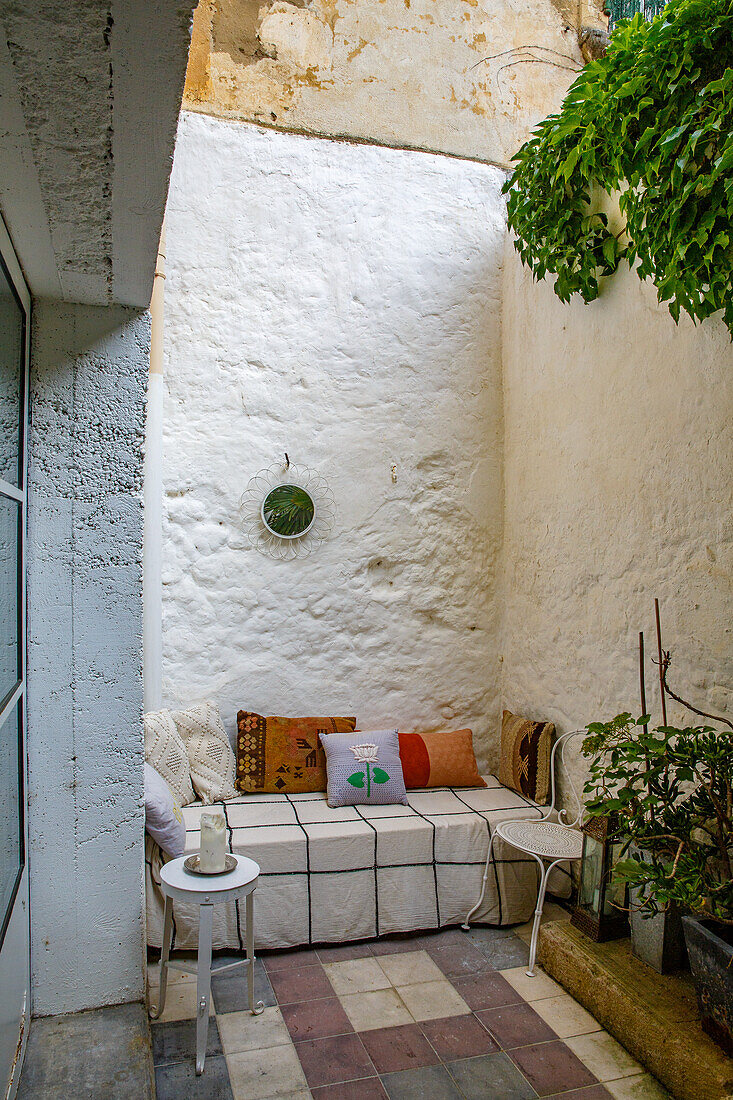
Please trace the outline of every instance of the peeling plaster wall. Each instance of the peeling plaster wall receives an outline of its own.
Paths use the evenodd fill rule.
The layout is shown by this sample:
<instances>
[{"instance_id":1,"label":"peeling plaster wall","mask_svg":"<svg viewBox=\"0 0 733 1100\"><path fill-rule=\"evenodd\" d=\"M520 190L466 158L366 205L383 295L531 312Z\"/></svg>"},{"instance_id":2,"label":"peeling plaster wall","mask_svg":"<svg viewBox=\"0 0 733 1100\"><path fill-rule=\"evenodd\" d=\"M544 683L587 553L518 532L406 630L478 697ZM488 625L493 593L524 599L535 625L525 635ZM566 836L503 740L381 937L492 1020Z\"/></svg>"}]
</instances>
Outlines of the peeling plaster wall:
<instances>
[{"instance_id":1,"label":"peeling plaster wall","mask_svg":"<svg viewBox=\"0 0 733 1100\"><path fill-rule=\"evenodd\" d=\"M474 727L482 763L493 754L498 703L497 565L501 534L500 285L504 228L503 173L491 167L432 155L315 140L184 113L181 119L167 215L166 344L164 438L164 704L178 705L209 695L218 700L231 734L239 706L271 713L355 713L363 728L399 723L403 729ZM270 561L250 546L237 506L251 476L285 453L327 477L336 499L336 524L332 538L309 557L292 562Z\"/></svg>"},{"instance_id":2,"label":"peeling plaster wall","mask_svg":"<svg viewBox=\"0 0 733 1100\"><path fill-rule=\"evenodd\" d=\"M695 328L685 315L677 328L653 290L628 271L619 272L596 303L562 305L546 282L534 284L511 247L507 250L503 315L503 361L505 404L505 621L503 647L503 700L512 710L554 720L564 732L627 710L638 712L638 630L644 630L647 650L647 703L661 721L655 651L653 597L660 599L664 646L674 654L669 683L703 709L733 716L733 507L731 489L733 462L733 349L723 323L716 317ZM694 720L673 702L667 711L670 722Z\"/></svg>"},{"instance_id":3,"label":"peeling plaster wall","mask_svg":"<svg viewBox=\"0 0 733 1100\"><path fill-rule=\"evenodd\" d=\"M141 628L142 446L150 334L149 315L118 307L99 308L40 301L35 303L29 451L28 561L28 719L31 927L34 1015L53 1014L142 998L143 950L142 887L143 850Z\"/></svg>"},{"instance_id":4,"label":"peeling plaster wall","mask_svg":"<svg viewBox=\"0 0 733 1100\"><path fill-rule=\"evenodd\" d=\"M189 109L332 137L346 136L395 146L427 149L506 164L541 119L558 107L583 60L578 45L577 22L600 27L606 22L594 0L410 0L202 0L196 13L184 102ZM527 45L543 47L538 53L509 53Z\"/></svg>"}]
</instances>

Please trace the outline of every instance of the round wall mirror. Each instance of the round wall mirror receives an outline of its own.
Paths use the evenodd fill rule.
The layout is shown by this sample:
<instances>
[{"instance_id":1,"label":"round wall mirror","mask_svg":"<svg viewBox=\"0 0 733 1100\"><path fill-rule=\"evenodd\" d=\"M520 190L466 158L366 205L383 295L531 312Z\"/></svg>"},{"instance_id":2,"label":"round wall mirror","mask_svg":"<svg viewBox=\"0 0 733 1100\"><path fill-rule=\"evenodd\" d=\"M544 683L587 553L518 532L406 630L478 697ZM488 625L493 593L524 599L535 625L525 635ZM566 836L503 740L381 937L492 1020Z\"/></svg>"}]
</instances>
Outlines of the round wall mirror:
<instances>
[{"instance_id":1,"label":"round wall mirror","mask_svg":"<svg viewBox=\"0 0 733 1100\"><path fill-rule=\"evenodd\" d=\"M271 489L263 501L261 511L262 521L269 532L281 539L293 539L301 537L309 531L315 521L316 511L314 500L307 490L296 484L280 484Z\"/></svg>"}]
</instances>

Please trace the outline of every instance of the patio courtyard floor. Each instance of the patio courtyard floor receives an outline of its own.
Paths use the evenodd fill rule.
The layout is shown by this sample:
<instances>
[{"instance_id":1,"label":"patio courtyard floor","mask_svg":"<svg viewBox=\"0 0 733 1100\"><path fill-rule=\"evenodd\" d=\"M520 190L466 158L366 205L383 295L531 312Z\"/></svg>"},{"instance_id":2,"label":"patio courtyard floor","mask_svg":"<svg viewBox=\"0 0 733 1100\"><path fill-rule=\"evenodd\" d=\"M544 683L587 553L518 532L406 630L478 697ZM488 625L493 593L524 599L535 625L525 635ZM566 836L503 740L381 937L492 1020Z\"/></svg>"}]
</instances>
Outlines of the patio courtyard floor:
<instances>
[{"instance_id":1,"label":"patio courtyard floor","mask_svg":"<svg viewBox=\"0 0 733 1100\"><path fill-rule=\"evenodd\" d=\"M269 953L256 961L256 993L266 1006L262 1016L252 1017L246 1009L246 974L242 971L214 978L207 1061L203 1077L194 1077L195 977L171 974L166 1010L160 1022L151 1025L157 1100L263 1100L274 1097L302 1100L528 1100L540 1096L584 1100L660 1100L668 1095L581 1006L540 970L533 979L526 976L528 925L516 930L477 928L467 934L457 929L359 944ZM157 966L150 969L151 995L157 990Z\"/></svg>"}]
</instances>

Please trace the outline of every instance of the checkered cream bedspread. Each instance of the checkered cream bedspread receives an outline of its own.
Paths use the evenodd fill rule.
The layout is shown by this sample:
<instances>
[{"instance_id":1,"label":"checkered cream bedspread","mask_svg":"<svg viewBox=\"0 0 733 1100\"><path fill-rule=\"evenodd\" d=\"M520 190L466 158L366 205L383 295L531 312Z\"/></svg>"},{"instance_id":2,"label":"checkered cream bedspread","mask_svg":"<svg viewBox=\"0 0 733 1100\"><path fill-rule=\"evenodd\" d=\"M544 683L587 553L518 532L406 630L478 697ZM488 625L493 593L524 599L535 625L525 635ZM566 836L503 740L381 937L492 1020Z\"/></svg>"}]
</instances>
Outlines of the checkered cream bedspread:
<instances>
[{"instance_id":1,"label":"checkered cream bedspread","mask_svg":"<svg viewBox=\"0 0 733 1100\"><path fill-rule=\"evenodd\" d=\"M259 949L356 940L390 933L437 928L461 923L478 896L491 831L502 820L541 817L542 809L488 775L486 788L442 788L408 791L409 805L365 806L329 809L324 794L249 794L224 802L231 852L253 858L262 869L255 897L256 944ZM535 860L497 839L484 903L473 919L493 925L509 925L529 920L536 904L538 873ZM150 837L146 838L147 935L149 946L161 946L163 911L159 872L165 857ZM214 907L214 948L241 949L245 923L236 903ZM174 948L193 948L197 943L198 907L175 906ZM198 850L201 804L195 803L183 808L187 832L187 851ZM548 887L565 896L569 891L568 872L557 868Z\"/></svg>"}]
</instances>

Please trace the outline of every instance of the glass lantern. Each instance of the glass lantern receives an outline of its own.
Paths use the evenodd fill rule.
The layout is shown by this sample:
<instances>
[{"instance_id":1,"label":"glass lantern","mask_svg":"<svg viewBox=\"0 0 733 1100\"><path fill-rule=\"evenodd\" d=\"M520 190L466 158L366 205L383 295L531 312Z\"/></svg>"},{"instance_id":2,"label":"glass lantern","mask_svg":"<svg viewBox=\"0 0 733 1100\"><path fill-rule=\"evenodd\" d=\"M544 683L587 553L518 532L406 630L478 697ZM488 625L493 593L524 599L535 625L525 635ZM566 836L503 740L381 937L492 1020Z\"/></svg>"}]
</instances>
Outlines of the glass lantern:
<instances>
[{"instance_id":1,"label":"glass lantern","mask_svg":"<svg viewBox=\"0 0 733 1100\"><path fill-rule=\"evenodd\" d=\"M590 817L583 826L583 844L578 897L570 922L596 943L621 937L628 932L628 920L626 910L626 885L613 880L613 871L620 854L623 842L613 837L615 823L613 818L607 817Z\"/></svg>"}]
</instances>

